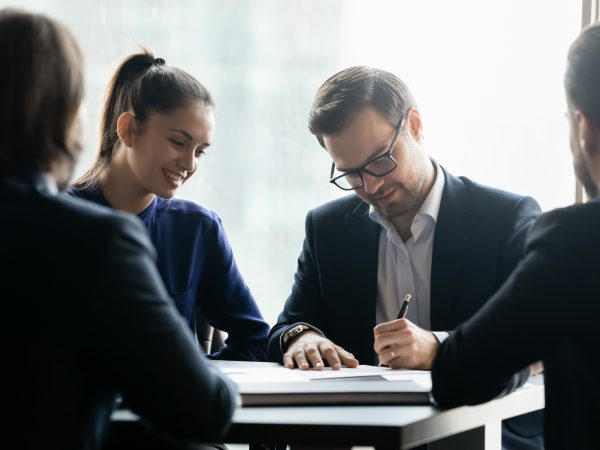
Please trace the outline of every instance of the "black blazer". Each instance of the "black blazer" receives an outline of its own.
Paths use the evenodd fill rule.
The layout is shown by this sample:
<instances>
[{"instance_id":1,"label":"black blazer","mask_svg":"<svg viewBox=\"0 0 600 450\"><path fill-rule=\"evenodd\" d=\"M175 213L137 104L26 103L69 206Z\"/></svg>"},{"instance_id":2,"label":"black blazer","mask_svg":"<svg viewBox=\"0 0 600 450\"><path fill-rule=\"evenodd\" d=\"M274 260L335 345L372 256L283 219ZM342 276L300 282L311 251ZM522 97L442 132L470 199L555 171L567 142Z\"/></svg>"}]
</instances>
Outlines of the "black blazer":
<instances>
[{"instance_id":1,"label":"black blazer","mask_svg":"<svg viewBox=\"0 0 600 450\"><path fill-rule=\"evenodd\" d=\"M434 397L442 406L480 403L489 400L504 390L513 372L537 360L544 361L546 396L544 437L546 449L598 449L597 429L600 418L600 390L598 386L600 363L597 353L600 343L600 333L597 327L600 314L600 279L598 262L600 258L600 201L595 201L557 210L541 216L532 229L527 243L525 256L508 280L477 314L457 330L440 348L432 370Z\"/></svg>"},{"instance_id":2,"label":"black blazer","mask_svg":"<svg viewBox=\"0 0 600 450\"><path fill-rule=\"evenodd\" d=\"M0 250L1 304L0 349L3 383L2 407L5 413L0 441L0 448L45 449L97 449L103 437L118 395L123 393L131 409L160 431L186 440L217 441L226 429L234 409L235 391L206 362L167 294L155 267L154 252L139 219L68 196L51 194L39 179L24 180L2 176L0 180Z\"/></svg>"},{"instance_id":3,"label":"black blazer","mask_svg":"<svg viewBox=\"0 0 600 450\"><path fill-rule=\"evenodd\" d=\"M321 329L329 339L351 352L362 364L374 364L376 360L373 331L376 320L376 309L379 226L368 217L369 206L354 194L326 204L309 212L306 221L306 235L291 293L269 336L268 355L270 360L281 362L280 339L282 333L296 322L307 322ZM522 256L527 231L541 210L535 200L480 185L464 177L458 178L444 170L445 182L434 236L431 275L430 311L432 331L450 331L477 312L507 278ZM540 449L542 425L540 412L505 421L502 430L503 448L513 450ZM524 370L512 382L523 382L528 371Z\"/></svg>"},{"instance_id":4,"label":"black blazer","mask_svg":"<svg viewBox=\"0 0 600 450\"><path fill-rule=\"evenodd\" d=\"M364 364L373 364L376 360L373 331L375 325L377 285L378 247L380 227L368 217L369 206L354 194L326 204L309 212L306 221L306 237L303 250L299 258L292 291L276 324L271 331L268 343L269 359L281 362L282 358L279 343L281 333L295 322L307 322L321 329L329 339L351 352ZM433 331L450 331L474 314L506 279L522 256L527 229L541 210L535 200L479 185L466 178L457 178L444 170L445 183L434 236L431 275L431 323Z\"/></svg>"}]
</instances>

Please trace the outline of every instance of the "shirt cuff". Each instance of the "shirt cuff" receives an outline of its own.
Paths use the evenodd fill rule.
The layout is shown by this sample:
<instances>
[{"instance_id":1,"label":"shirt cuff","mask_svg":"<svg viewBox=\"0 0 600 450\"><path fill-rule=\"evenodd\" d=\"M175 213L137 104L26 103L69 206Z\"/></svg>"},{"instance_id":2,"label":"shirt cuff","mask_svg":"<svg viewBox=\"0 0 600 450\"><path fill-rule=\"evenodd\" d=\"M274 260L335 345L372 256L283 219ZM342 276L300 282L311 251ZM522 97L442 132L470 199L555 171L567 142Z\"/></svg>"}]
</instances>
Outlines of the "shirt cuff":
<instances>
[{"instance_id":1,"label":"shirt cuff","mask_svg":"<svg viewBox=\"0 0 600 450\"><path fill-rule=\"evenodd\" d=\"M439 332L441 331L434 332L436 331L432 332L432 333L441 345L449 336L451 334L447 332Z\"/></svg>"}]
</instances>

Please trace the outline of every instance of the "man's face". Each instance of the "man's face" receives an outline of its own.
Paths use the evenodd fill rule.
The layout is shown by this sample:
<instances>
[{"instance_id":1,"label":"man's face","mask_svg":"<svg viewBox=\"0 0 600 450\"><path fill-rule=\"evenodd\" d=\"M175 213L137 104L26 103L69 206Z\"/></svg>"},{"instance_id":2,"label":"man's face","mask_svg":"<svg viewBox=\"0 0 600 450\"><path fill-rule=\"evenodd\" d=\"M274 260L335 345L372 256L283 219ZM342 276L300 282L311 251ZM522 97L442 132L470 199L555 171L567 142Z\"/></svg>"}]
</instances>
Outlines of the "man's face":
<instances>
[{"instance_id":1,"label":"man's face","mask_svg":"<svg viewBox=\"0 0 600 450\"><path fill-rule=\"evenodd\" d=\"M570 147L573 159L573 164L575 175L585 189L586 193L589 198L594 198L598 196L598 189L591 175L589 168L590 161L588 159L586 154L581 147L580 143L579 128L578 122L576 118L576 112L570 101L568 104L568 114L570 134Z\"/></svg>"},{"instance_id":2,"label":"man's face","mask_svg":"<svg viewBox=\"0 0 600 450\"><path fill-rule=\"evenodd\" d=\"M391 154L397 163L397 167L390 173L382 177L376 177L363 172L364 185L356 190L357 195L380 210L390 218L401 216L408 213L415 213L422 203L424 199L422 194L428 168L432 163L414 136L418 136L420 132L420 118L415 108L407 112L403 127ZM360 167L373 158L386 152L393 138L395 130L383 116L370 106L366 106L354 115L348 126L336 135L323 135L323 141L334 162L337 172L345 172Z\"/></svg>"}]
</instances>

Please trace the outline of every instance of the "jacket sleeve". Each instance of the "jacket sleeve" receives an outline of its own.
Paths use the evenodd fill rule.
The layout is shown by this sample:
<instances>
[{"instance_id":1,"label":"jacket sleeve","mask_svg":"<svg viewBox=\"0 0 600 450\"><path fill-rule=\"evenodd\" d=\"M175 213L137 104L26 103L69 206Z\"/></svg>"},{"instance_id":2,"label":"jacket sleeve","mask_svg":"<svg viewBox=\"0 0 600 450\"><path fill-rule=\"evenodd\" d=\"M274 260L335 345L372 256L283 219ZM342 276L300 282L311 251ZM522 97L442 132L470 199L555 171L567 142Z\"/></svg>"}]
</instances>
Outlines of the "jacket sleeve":
<instances>
[{"instance_id":1,"label":"jacket sleeve","mask_svg":"<svg viewBox=\"0 0 600 450\"><path fill-rule=\"evenodd\" d=\"M580 292L593 292L597 289L594 259L590 254L583 239L578 238L573 229L561 225L553 213L539 219L531 230L524 258L500 289L477 314L463 324L441 345L433 364L432 373L434 398L440 406L447 407L484 402L509 391L515 387L513 374L538 360L543 360L551 354L565 338L569 339L594 326L595 314L585 314L586 307L579 304L587 300ZM569 305L563 305L564 299L569 299Z\"/></svg>"},{"instance_id":2,"label":"jacket sleeve","mask_svg":"<svg viewBox=\"0 0 600 450\"><path fill-rule=\"evenodd\" d=\"M540 214L541 210L538 203L532 197L522 197L515 205L510 215L510 219L507 223L503 239L503 245L499 253L497 277L497 287L501 286L513 271L524 255L527 236L531 227Z\"/></svg>"},{"instance_id":3,"label":"jacket sleeve","mask_svg":"<svg viewBox=\"0 0 600 450\"><path fill-rule=\"evenodd\" d=\"M506 223L498 258L496 277L496 286L499 287L506 281L524 255L526 239L529 231L534 222L541 212L539 205L532 197L523 197L517 202L516 202ZM529 371L527 366L521 370L515 373L508 383L507 392L516 388L524 384L529 376ZM453 331L446 331L447 335L453 334ZM440 340L445 340L447 336Z\"/></svg>"},{"instance_id":4,"label":"jacket sleeve","mask_svg":"<svg viewBox=\"0 0 600 450\"><path fill-rule=\"evenodd\" d=\"M523 197L515 206L512 212L511 219L507 227L505 235L504 244L500 252L498 267L498 273L497 286L500 287L508 278L517 266L524 256L527 237L532 226L541 213L541 209L536 200L531 197ZM507 383L506 389L501 392L500 395L508 393L523 385L529 377L529 367L527 366L515 373Z\"/></svg>"},{"instance_id":5,"label":"jacket sleeve","mask_svg":"<svg viewBox=\"0 0 600 450\"><path fill-rule=\"evenodd\" d=\"M93 316L84 325L90 340L89 350L99 371L105 373L107 381L121 391L131 409L156 429L175 438L196 441L218 441L228 427L238 398L235 387L215 370L206 359L201 356L190 332L170 300L155 266L153 251L141 224L132 218L113 220L111 236L104 247L103 262L98 284L88 298Z\"/></svg>"},{"instance_id":6,"label":"jacket sleeve","mask_svg":"<svg viewBox=\"0 0 600 450\"><path fill-rule=\"evenodd\" d=\"M305 227L306 235L303 245L303 249L298 259L298 264L291 293L285 303L283 311L279 315L277 322L271 330L267 347L269 361L282 362L282 355L280 347L281 334L293 324L301 322L309 324L319 329L323 328L321 305L323 304L319 281L319 274L316 259L313 235L312 216L312 211L307 215Z\"/></svg>"},{"instance_id":7,"label":"jacket sleeve","mask_svg":"<svg viewBox=\"0 0 600 450\"><path fill-rule=\"evenodd\" d=\"M232 250L219 218L215 214L214 226L211 236L207 258L209 262L205 268L198 291L198 301L207 320L214 328L227 332L226 346L209 357L226 360L243 360L266 361L266 342L269 330L269 326L263 318L256 302L237 267Z\"/></svg>"}]
</instances>

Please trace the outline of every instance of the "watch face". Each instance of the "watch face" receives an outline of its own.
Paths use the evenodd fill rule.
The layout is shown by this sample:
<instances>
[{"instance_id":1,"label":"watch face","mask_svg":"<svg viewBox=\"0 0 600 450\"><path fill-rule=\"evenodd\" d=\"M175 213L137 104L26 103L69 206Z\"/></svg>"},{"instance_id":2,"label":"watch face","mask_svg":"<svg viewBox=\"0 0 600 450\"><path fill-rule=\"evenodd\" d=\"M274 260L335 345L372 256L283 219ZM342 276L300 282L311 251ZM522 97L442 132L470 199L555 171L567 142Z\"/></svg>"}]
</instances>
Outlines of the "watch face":
<instances>
[{"instance_id":1,"label":"watch face","mask_svg":"<svg viewBox=\"0 0 600 450\"><path fill-rule=\"evenodd\" d=\"M294 336L297 332L297 327L294 327L294 328L288 331L287 335L288 339Z\"/></svg>"},{"instance_id":2,"label":"watch face","mask_svg":"<svg viewBox=\"0 0 600 450\"><path fill-rule=\"evenodd\" d=\"M284 342L286 342L290 339L301 333L303 331L309 328L303 325L299 325L289 330L285 335Z\"/></svg>"}]
</instances>

